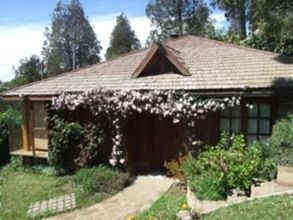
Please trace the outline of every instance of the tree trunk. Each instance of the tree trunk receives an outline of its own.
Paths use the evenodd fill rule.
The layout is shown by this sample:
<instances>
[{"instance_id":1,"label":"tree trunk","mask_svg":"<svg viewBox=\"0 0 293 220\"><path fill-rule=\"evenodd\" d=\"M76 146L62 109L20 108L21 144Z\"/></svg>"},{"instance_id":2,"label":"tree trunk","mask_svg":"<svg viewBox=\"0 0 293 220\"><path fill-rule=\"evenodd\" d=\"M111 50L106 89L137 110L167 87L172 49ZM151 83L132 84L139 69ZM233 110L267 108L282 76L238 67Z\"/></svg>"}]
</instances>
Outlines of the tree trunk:
<instances>
[{"instance_id":1,"label":"tree trunk","mask_svg":"<svg viewBox=\"0 0 293 220\"><path fill-rule=\"evenodd\" d=\"M246 30L246 20L245 5L245 0L242 0L242 4L240 10L241 10L240 13L240 21L241 37L240 35L242 41L244 39L247 37Z\"/></svg>"}]
</instances>

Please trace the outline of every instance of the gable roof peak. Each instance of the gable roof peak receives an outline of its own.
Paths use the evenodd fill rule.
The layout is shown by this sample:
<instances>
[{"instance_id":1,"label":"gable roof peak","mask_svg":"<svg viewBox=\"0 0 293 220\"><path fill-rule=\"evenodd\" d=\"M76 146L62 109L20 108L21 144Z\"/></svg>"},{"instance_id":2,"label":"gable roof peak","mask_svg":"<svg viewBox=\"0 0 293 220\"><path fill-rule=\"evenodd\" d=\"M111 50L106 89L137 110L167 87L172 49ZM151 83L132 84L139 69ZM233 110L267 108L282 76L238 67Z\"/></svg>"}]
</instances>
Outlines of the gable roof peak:
<instances>
[{"instance_id":1,"label":"gable roof peak","mask_svg":"<svg viewBox=\"0 0 293 220\"><path fill-rule=\"evenodd\" d=\"M131 76L132 78L136 78L140 76L144 70L154 65L156 61L156 56L160 55L167 59L179 72L181 75L186 76L190 76L190 74L188 68L182 63L183 59L180 56L180 51L176 50L171 47L160 42L157 42L152 46L147 54L140 64L136 69Z\"/></svg>"}]
</instances>

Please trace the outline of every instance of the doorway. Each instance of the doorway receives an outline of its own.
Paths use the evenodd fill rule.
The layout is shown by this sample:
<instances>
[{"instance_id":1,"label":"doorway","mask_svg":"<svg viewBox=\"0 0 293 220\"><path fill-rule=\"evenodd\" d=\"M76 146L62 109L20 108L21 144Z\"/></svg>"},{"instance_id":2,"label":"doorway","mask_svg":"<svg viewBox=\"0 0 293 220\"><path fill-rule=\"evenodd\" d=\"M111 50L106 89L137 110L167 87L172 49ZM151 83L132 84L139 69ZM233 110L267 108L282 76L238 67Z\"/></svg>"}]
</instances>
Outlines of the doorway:
<instances>
[{"instance_id":1,"label":"doorway","mask_svg":"<svg viewBox=\"0 0 293 220\"><path fill-rule=\"evenodd\" d=\"M186 149L185 150L186 143L184 135L184 127L182 122L174 124L171 117L165 117L160 119L157 115L146 113L135 114L131 120L127 123L127 134L126 149L129 163L132 171L140 173L145 173L153 171L165 171L164 164L165 161L170 161L173 159L178 159L179 153L185 153Z\"/></svg>"}]
</instances>

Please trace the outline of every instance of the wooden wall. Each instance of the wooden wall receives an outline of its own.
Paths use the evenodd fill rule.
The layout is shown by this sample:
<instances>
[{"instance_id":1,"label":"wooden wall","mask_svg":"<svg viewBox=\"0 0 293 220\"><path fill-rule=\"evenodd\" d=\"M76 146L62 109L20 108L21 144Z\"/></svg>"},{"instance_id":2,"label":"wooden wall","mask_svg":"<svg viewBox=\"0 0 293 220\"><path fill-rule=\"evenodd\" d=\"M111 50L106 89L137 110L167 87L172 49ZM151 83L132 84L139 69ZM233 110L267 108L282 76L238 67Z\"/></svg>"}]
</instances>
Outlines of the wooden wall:
<instances>
[{"instance_id":1,"label":"wooden wall","mask_svg":"<svg viewBox=\"0 0 293 220\"><path fill-rule=\"evenodd\" d=\"M170 161L178 158L180 152L185 153L187 149L184 148L189 145L185 137L184 124L181 122L173 125L172 119L169 117L159 119L158 116L145 113L142 114L135 114L127 123L124 130L124 147L128 160L129 168L131 172L147 172L157 170L159 171L164 170L164 161Z\"/></svg>"},{"instance_id":2,"label":"wooden wall","mask_svg":"<svg viewBox=\"0 0 293 220\"><path fill-rule=\"evenodd\" d=\"M133 173L147 173L151 171L165 171L164 164L165 161L170 161L173 159L178 159L180 153L186 154L190 149L190 144L187 137L187 128L186 123L183 119L178 123L174 124L171 117L162 117L160 120L159 116L147 113L134 113L125 124L122 131L123 133L122 144L129 171ZM218 121L218 114L211 114L205 119L200 119L196 121L196 133L199 139L204 141L204 144L213 144L217 143L219 136L218 132L219 128ZM111 131L109 128L107 119L103 122L99 122L103 128L107 138L102 151L107 160L112 149L113 144L111 138ZM93 120L91 113L84 110L83 108L73 113L75 119L82 123Z\"/></svg>"}]
</instances>

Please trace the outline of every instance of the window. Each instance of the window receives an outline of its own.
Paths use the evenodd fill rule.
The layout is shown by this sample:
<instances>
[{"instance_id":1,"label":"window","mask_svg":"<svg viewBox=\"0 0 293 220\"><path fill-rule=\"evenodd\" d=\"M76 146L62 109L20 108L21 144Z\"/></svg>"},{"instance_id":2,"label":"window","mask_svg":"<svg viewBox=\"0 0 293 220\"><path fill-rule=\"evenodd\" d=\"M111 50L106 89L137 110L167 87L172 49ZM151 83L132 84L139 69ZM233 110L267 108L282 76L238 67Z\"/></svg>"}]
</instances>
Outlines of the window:
<instances>
[{"instance_id":1,"label":"window","mask_svg":"<svg viewBox=\"0 0 293 220\"><path fill-rule=\"evenodd\" d=\"M220 112L220 130L238 134L241 133L245 135L247 144L250 145L256 140L265 139L269 137L271 133L272 117L272 109L273 105L272 102L250 102L253 106L253 108L248 108L244 106L237 106L233 108L227 108Z\"/></svg>"},{"instance_id":2,"label":"window","mask_svg":"<svg viewBox=\"0 0 293 220\"><path fill-rule=\"evenodd\" d=\"M265 103L252 103L253 107L252 109L248 109L247 120L247 142L248 144L252 144L253 142L262 138L268 138L270 134L270 117L271 109L269 104Z\"/></svg>"},{"instance_id":3,"label":"window","mask_svg":"<svg viewBox=\"0 0 293 220\"><path fill-rule=\"evenodd\" d=\"M34 143L33 143L36 150L47 150L48 148L48 136L47 138L48 132L47 125L45 122L46 112L45 107L45 103L43 102L34 102L32 106L33 108L33 124L32 128L33 138Z\"/></svg>"},{"instance_id":4,"label":"window","mask_svg":"<svg viewBox=\"0 0 293 220\"><path fill-rule=\"evenodd\" d=\"M221 121L220 126L221 124L221 130L224 130L230 133L240 133L241 131L241 107L239 106L232 108L226 108L225 110L221 111Z\"/></svg>"}]
</instances>

